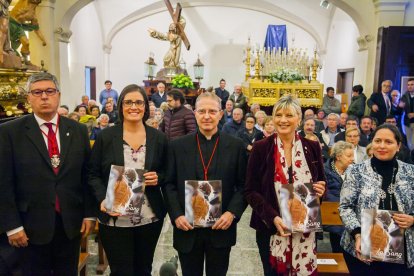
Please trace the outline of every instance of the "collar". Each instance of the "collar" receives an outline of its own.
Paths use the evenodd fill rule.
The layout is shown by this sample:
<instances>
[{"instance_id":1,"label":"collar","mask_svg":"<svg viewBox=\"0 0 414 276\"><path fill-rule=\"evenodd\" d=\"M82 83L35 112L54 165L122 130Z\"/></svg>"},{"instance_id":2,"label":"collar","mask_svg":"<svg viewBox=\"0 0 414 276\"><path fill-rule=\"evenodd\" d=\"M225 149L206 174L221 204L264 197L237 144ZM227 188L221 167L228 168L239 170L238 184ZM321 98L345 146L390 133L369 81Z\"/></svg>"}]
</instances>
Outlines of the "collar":
<instances>
[{"instance_id":1,"label":"collar","mask_svg":"<svg viewBox=\"0 0 414 276\"><path fill-rule=\"evenodd\" d=\"M57 125L58 116L59 116L57 112L54 117L51 119L53 120L47 121L41 118L35 114L34 115L35 119L39 126L41 126L45 123L48 123L49 122L53 124L53 125Z\"/></svg>"},{"instance_id":2,"label":"collar","mask_svg":"<svg viewBox=\"0 0 414 276\"><path fill-rule=\"evenodd\" d=\"M209 140L198 130L197 132L200 139L200 140L205 141L213 141L214 139L214 142L217 138L218 137L220 136L219 133L220 132L217 128L217 132L212 136L211 140Z\"/></svg>"},{"instance_id":3,"label":"collar","mask_svg":"<svg viewBox=\"0 0 414 276\"><path fill-rule=\"evenodd\" d=\"M383 96L384 97L388 97L388 93L382 92L381 92Z\"/></svg>"}]
</instances>

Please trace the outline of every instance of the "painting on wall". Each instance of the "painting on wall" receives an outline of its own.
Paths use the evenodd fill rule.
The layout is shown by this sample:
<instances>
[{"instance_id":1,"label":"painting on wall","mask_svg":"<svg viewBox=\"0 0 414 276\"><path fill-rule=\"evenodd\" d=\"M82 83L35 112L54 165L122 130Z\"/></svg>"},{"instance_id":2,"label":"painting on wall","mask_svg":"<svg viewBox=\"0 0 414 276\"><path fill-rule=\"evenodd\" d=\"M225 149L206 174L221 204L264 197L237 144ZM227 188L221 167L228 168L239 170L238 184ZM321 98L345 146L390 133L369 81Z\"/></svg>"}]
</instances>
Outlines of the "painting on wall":
<instances>
[{"instance_id":1,"label":"painting on wall","mask_svg":"<svg viewBox=\"0 0 414 276\"><path fill-rule=\"evenodd\" d=\"M409 79L413 78L414 80L414 76L402 76L401 79L401 89L400 91L402 96L407 90L407 85L408 79Z\"/></svg>"}]
</instances>

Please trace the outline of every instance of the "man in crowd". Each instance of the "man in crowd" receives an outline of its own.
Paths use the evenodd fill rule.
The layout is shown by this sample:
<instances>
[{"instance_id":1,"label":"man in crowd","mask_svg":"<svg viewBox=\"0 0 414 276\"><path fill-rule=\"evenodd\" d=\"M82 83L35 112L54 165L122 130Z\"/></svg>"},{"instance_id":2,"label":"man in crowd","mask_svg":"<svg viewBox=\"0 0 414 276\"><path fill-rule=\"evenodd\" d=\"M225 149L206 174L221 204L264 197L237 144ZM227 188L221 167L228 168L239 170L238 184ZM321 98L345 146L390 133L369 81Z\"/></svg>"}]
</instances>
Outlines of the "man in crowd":
<instances>
[{"instance_id":1,"label":"man in crowd","mask_svg":"<svg viewBox=\"0 0 414 276\"><path fill-rule=\"evenodd\" d=\"M207 276L223 276L227 273L231 248L236 242L237 223L245 209L247 205L243 196L247 158L245 149L242 141L218 130L218 123L222 115L220 98L213 94L207 92L202 94L196 99L195 112L198 128L196 133L182 137L171 142L165 182L167 209L174 226L173 244L179 255L183 276L203 275L204 263ZM206 228L194 228L191 221L187 219L189 205L185 203L186 193L185 180L217 180L221 181L222 214L212 227Z\"/></svg>"},{"instance_id":2,"label":"man in crowd","mask_svg":"<svg viewBox=\"0 0 414 276\"><path fill-rule=\"evenodd\" d=\"M240 84L236 84L234 87L234 91L232 95L229 98L229 100L233 101L234 105L234 108L240 108L244 111L247 105L247 100L246 96L242 93L242 88Z\"/></svg>"},{"instance_id":3,"label":"man in crowd","mask_svg":"<svg viewBox=\"0 0 414 276\"><path fill-rule=\"evenodd\" d=\"M401 102L403 106L405 113L403 118L403 122L407 139L407 144L411 151L412 150L414 149L414 78L409 78L407 84L407 90L403 96L401 98Z\"/></svg>"},{"instance_id":4,"label":"man in crowd","mask_svg":"<svg viewBox=\"0 0 414 276\"><path fill-rule=\"evenodd\" d=\"M349 115L345 125L345 130L352 127L357 128L359 127L359 122L357 117L352 115ZM365 135L360 135L359 142L358 144L363 147L366 147L369 143ZM346 141L345 136L345 131L344 131L337 134L334 139L335 143L339 141Z\"/></svg>"},{"instance_id":5,"label":"man in crowd","mask_svg":"<svg viewBox=\"0 0 414 276\"><path fill-rule=\"evenodd\" d=\"M0 126L0 209L3 213L0 217L0 233L7 236L10 245L19 249L23 275L77 275L81 234L86 237L94 228L94 218L96 204L87 188L86 167L90 150L89 140L86 127L57 114L61 95L56 77L48 73L42 72L31 75L27 84L28 100L33 110L33 115L28 115L4 124Z\"/></svg>"},{"instance_id":6,"label":"man in crowd","mask_svg":"<svg viewBox=\"0 0 414 276\"><path fill-rule=\"evenodd\" d=\"M261 106L257 103L253 103L250 107L250 111L253 116L255 116L256 112L261 110L260 107Z\"/></svg>"},{"instance_id":7,"label":"man in crowd","mask_svg":"<svg viewBox=\"0 0 414 276\"><path fill-rule=\"evenodd\" d=\"M169 107L164 116L164 119L160 127L161 131L163 131L167 136L167 138L171 140L187 134L192 133L196 131L196 122L195 117L193 112L185 107L184 106L185 98L181 91L173 89L167 93L167 99L166 101Z\"/></svg>"},{"instance_id":8,"label":"man in crowd","mask_svg":"<svg viewBox=\"0 0 414 276\"><path fill-rule=\"evenodd\" d=\"M328 87L326 90L327 93L326 94L323 99L323 104L321 109L327 114L335 113L339 115L341 112L341 104L339 100L335 98L334 93L334 88L332 87Z\"/></svg>"},{"instance_id":9,"label":"man in crowd","mask_svg":"<svg viewBox=\"0 0 414 276\"><path fill-rule=\"evenodd\" d=\"M58 109L57 111L60 116L68 117L69 112L69 108L65 105L61 105Z\"/></svg>"},{"instance_id":10,"label":"man in crowd","mask_svg":"<svg viewBox=\"0 0 414 276\"><path fill-rule=\"evenodd\" d=\"M326 129L320 132L325 143L330 147L332 147L334 143L334 139L337 134L343 131L344 130L339 127L339 115L335 113L330 113L327 117L327 125Z\"/></svg>"},{"instance_id":11,"label":"man in crowd","mask_svg":"<svg viewBox=\"0 0 414 276\"><path fill-rule=\"evenodd\" d=\"M167 98L165 91L165 84L161 82L160 81L157 85L157 92L154 93L151 97L151 99L154 104L156 108L159 108L162 103L165 102L166 102Z\"/></svg>"},{"instance_id":12,"label":"man in crowd","mask_svg":"<svg viewBox=\"0 0 414 276\"><path fill-rule=\"evenodd\" d=\"M233 108L234 104L233 103L231 100L227 100L226 104L225 102L225 107L222 118L221 118L218 126L221 131L225 123L230 122L232 121L233 117L232 118Z\"/></svg>"},{"instance_id":13,"label":"man in crowd","mask_svg":"<svg viewBox=\"0 0 414 276\"><path fill-rule=\"evenodd\" d=\"M236 137L238 131L246 126L243 120L243 112L241 108L235 108L233 111L232 116L232 120L229 122L225 123L222 129L223 132Z\"/></svg>"},{"instance_id":14,"label":"man in crowd","mask_svg":"<svg viewBox=\"0 0 414 276\"><path fill-rule=\"evenodd\" d=\"M112 98L114 100L114 104L116 107L118 98L118 93L116 90L112 89L112 83L110 80L106 80L105 83L105 89L100 92L99 101L102 106L105 106L106 103L108 98Z\"/></svg>"},{"instance_id":15,"label":"man in crowd","mask_svg":"<svg viewBox=\"0 0 414 276\"><path fill-rule=\"evenodd\" d=\"M88 107L89 105L89 97L87 95L83 95L81 98L81 105Z\"/></svg>"},{"instance_id":16,"label":"man in crowd","mask_svg":"<svg viewBox=\"0 0 414 276\"><path fill-rule=\"evenodd\" d=\"M104 109L102 113L105 114L107 114L109 116L109 120L110 124L114 124L117 123L118 119L118 114L117 110L114 109L114 104L110 101L105 104Z\"/></svg>"},{"instance_id":17,"label":"man in crowd","mask_svg":"<svg viewBox=\"0 0 414 276\"><path fill-rule=\"evenodd\" d=\"M340 128L345 129L346 122L348 117L348 114L346 113L342 113L340 114L340 118L339 127L342 127Z\"/></svg>"},{"instance_id":18,"label":"man in crowd","mask_svg":"<svg viewBox=\"0 0 414 276\"><path fill-rule=\"evenodd\" d=\"M224 108L226 103L229 98L230 93L225 88L226 84L226 81L223 79L221 79L219 85L219 87L215 88L215 92L217 96L221 99L221 104L223 110Z\"/></svg>"},{"instance_id":19,"label":"man in crowd","mask_svg":"<svg viewBox=\"0 0 414 276\"><path fill-rule=\"evenodd\" d=\"M391 80L386 80L382 82L381 87L381 92L372 93L370 98L367 102L368 107L371 109L370 116L377 119L379 125L383 124L387 115L390 114L391 108L391 104L390 95L389 95L393 85Z\"/></svg>"},{"instance_id":20,"label":"man in crowd","mask_svg":"<svg viewBox=\"0 0 414 276\"><path fill-rule=\"evenodd\" d=\"M313 110L311 109L306 109L304 113L304 120L310 118L314 119L315 124L315 128L314 132L319 133L323 130L325 129L323 122L320 121L315 119L315 114ZM301 128L302 130L303 128L303 124Z\"/></svg>"},{"instance_id":21,"label":"man in crowd","mask_svg":"<svg viewBox=\"0 0 414 276\"><path fill-rule=\"evenodd\" d=\"M322 155L325 162L329 157L329 149L328 145L324 141L320 132L316 132L315 127L316 127L315 122L316 122L314 118L310 117L304 119L303 125L303 129L299 133L300 136L305 137L308 135L314 135L318 138L320 145L321 143Z\"/></svg>"},{"instance_id":22,"label":"man in crowd","mask_svg":"<svg viewBox=\"0 0 414 276\"><path fill-rule=\"evenodd\" d=\"M373 131L372 130L372 118L369 116L363 116L361 119L360 125L361 133L361 140L363 136L367 139L368 143L370 143L372 139L371 135Z\"/></svg>"}]
</instances>

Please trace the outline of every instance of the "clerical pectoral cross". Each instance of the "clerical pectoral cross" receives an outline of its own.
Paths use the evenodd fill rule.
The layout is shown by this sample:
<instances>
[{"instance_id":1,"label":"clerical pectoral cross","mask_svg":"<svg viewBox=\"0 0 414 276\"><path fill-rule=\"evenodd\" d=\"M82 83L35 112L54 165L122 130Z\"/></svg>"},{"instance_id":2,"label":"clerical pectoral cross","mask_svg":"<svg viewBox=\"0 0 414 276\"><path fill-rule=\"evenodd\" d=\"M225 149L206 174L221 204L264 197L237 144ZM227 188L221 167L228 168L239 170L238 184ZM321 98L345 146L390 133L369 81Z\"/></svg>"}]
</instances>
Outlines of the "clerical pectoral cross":
<instances>
[{"instance_id":1,"label":"clerical pectoral cross","mask_svg":"<svg viewBox=\"0 0 414 276\"><path fill-rule=\"evenodd\" d=\"M182 9L180 2L179 4L178 2L175 10L175 12L169 0L164 0L164 1L171 16L175 24L177 29L177 33L181 38L187 50L189 50L191 45L184 31L184 29L183 27L179 22L180 17Z\"/></svg>"}]
</instances>

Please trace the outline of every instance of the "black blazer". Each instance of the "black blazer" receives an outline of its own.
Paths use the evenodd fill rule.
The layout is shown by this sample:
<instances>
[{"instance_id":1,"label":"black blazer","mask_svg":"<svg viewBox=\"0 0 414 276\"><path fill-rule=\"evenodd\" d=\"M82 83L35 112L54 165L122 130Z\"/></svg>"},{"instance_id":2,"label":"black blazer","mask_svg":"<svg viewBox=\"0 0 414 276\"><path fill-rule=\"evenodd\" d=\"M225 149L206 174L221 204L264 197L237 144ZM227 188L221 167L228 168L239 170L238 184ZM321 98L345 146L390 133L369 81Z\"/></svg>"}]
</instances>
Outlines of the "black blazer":
<instances>
[{"instance_id":1,"label":"black blazer","mask_svg":"<svg viewBox=\"0 0 414 276\"><path fill-rule=\"evenodd\" d=\"M367 102L368 107L371 109L370 116L376 118L378 121L378 125L380 125L384 123L387 115L387 111L386 104L383 97L382 92L375 92L377 93L373 93ZM375 104L379 107L377 112L373 112L372 109L372 105ZM390 102L391 104L391 99Z\"/></svg>"},{"instance_id":2,"label":"black blazer","mask_svg":"<svg viewBox=\"0 0 414 276\"><path fill-rule=\"evenodd\" d=\"M213 247L217 248L230 247L236 243L236 222L241 216L247 206L247 204L243 196L247 158L246 151L241 140L224 133L220 132L220 139L217 149L217 164L214 170L208 177L213 180L222 180L222 212L231 211L236 217L231 226L226 230L211 230L211 242ZM195 238L195 231L182 231L175 226L175 219L185 214L185 189L184 184L186 180L196 180L196 166L199 155L197 148L196 133L192 133L174 140L170 144L168 159L168 165L166 177L166 199L168 212L174 226L173 245L178 251L186 253L192 249Z\"/></svg>"},{"instance_id":3,"label":"black blazer","mask_svg":"<svg viewBox=\"0 0 414 276\"><path fill-rule=\"evenodd\" d=\"M91 197L86 184L87 170L87 163L90 151L90 146L86 127L74 121L60 116L59 128L61 164L58 175L53 172L46 144L38 124L33 115L28 115L21 118L11 121L0 126L0 208L1 212L0 221L0 233L12 230L18 227L23 226L31 244L45 244L51 241L54 233L55 225L55 199L58 195L65 232L70 239L79 235L83 218L95 216Z\"/></svg>"},{"instance_id":4,"label":"black blazer","mask_svg":"<svg viewBox=\"0 0 414 276\"><path fill-rule=\"evenodd\" d=\"M88 183L92 190L98 205L105 199L108 181L110 173L111 165L115 165L124 166L123 131L123 127L120 123L119 125L103 129L94 144L89 164L89 178ZM149 171L153 171L157 172L158 178L158 186L147 186L145 192L151 207L158 219L162 220L165 217L166 211L164 204L162 193L164 182L165 168L164 170L168 143L165 135L159 131L149 126L145 125L146 135L146 144L145 169ZM107 222L110 218L108 214L99 211L99 219L103 222Z\"/></svg>"}]
</instances>

